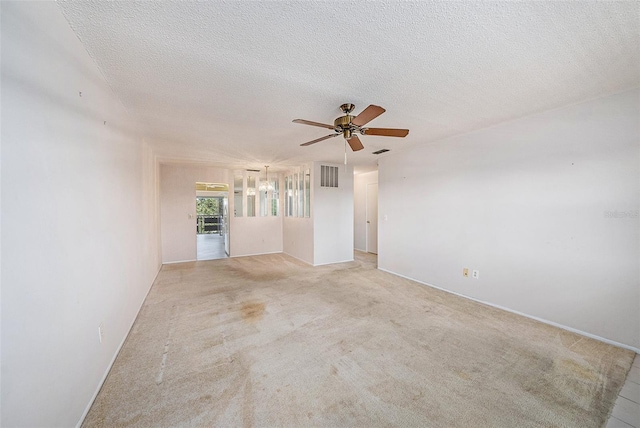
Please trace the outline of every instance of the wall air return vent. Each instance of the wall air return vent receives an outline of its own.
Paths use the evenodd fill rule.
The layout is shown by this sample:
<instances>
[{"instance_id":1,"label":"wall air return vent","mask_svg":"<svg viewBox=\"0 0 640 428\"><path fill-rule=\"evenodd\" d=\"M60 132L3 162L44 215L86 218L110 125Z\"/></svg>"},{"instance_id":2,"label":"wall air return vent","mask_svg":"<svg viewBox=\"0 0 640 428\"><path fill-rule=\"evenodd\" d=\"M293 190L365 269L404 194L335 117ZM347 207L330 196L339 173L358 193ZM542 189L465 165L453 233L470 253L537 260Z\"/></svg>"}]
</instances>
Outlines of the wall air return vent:
<instances>
[{"instance_id":1,"label":"wall air return vent","mask_svg":"<svg viewBox=\"0 0 640 428\"><path fill-rule=\"evenodd\" d=\"M321 165L321 187L331 187L338 188L338 167Z\"/></svg>"}]
</instances>

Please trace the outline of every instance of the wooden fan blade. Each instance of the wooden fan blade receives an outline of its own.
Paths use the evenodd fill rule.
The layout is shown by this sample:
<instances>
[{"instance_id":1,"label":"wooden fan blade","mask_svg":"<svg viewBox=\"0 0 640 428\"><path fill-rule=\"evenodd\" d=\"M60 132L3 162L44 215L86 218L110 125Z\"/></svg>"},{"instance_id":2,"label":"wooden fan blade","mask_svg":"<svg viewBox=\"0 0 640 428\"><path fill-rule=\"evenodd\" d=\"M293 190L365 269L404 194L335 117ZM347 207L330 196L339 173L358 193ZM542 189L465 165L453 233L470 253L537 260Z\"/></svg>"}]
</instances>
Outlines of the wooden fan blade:
<instances>
[{"instance_id":1,"label":"wooden fan blade","mask_svg":"<svg viewBox=\"0 0 640 428\"><path fill-rule=\"evenodd\" d=\"M347 139L348 144L349 144L353 151L358 151L363 149L364 147L361 142L357 135L354 135Z\"/></svg>"},{"instance_id":2,"label":"wooden fan blade","mask_svg":"<svg viewBox=\"0 0 640 428\"><path fill-rule=\"evenodd\" d=\"M313 140L302 144L299 146L308 146L327 139L335 137L342 134L334 133L336 134L332 134Z\"/></svg>"},{"instance_id":3,"label":"wooden fan blade","mask_svg":"<svg viewBox=\"0 0 640 428\"><path fill-rule=\"evenodd\" d=\"M308 125L320 127L333 130L334 126L332 125L315 122L301 119L296 119L291 122L296 123Z\"/></svg>"},{"instance_id":4,"label":"wooden fan blade","mask_svg":"<svg viewBox=\"0 0 640 428\"><path fill-rule=\"evenodd\" d=\"M409 131L408 129L403 129L381 128L363 128L363 134L366 135L389 136L387 137L404 137L408 135Z\"/></svg>"},{"instance_id":5,"label":"wooden fan blade","mask_svg":"<svg viewBox=\"0 0 640 428\"><path fill-rule=\"evenodd\" d=\"M358 126L362 126L374 119L380 115L385 112L385 109L379 106L373 105L369 105L366 109L361 112L357 117L352 120L352 124Z\"/></svg>"}]
</instances>

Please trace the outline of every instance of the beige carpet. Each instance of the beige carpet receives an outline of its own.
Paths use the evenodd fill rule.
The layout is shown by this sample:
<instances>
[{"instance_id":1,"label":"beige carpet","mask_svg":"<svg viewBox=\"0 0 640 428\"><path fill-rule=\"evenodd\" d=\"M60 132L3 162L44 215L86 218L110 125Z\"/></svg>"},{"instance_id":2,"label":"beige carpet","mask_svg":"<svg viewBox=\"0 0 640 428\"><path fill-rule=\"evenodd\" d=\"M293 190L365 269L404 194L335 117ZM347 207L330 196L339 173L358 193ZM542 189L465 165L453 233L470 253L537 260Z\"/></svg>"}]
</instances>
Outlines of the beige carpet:
<instances>
[{"instance_id":1,"label":"beige carpet","mask_svg":"<svg viewBox=\"0 0 640 428\"><path fill-rule=\"evenodd\" d=\"M320 426L537 427L542 426L603 427L632 362L633 353L458 297L376 270L374 256L358 253L356 262L313 268L282 254L169 265L162 269L135 324L83 426L263 426Z\"/></svg>"}]
</instances>

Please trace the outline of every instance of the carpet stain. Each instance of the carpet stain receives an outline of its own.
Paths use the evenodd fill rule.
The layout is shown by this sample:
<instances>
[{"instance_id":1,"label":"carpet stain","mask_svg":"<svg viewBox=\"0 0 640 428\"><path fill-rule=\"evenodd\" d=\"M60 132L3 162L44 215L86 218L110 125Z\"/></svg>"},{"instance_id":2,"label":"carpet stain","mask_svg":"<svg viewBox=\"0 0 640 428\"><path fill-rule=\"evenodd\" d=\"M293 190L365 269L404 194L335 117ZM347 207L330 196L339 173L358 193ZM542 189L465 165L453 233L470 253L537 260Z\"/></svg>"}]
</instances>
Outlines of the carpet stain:
<instances>
[{"instance_id":1,"label":"carpet stain","mask_svg":"<svg viewBox=\"0 0 640 428\"><path fill-rule=\"evenodd\" d=\"M252 427L254 419L254 408L252 388L253 384L249 375L246 380L244 391L244 396L242 406L242 411L243 427Z\"/></svg>"},{"instance_id":2,"label":"carpet stain","mask_svg":"<svg viewBox=\"0 0 640 428\"><path fill-rule=\"evenodd\" d=\"M286 274L282 271L272 266L268 268L267 267L258 265L259 266L237 266L228 268L228 273L229 273L238 277L252 281L261 282L275 281L286 278Z\"/></svg>"},{"instance_id":3,"label":"carpet stain","mask_svg":"<svg viewBox=\"0 0 640 428\"><path fill-rule=\"evenodd\" d=\"M460 370L455 370L456 375L462 379L467 380L467 381L471 380L471 376L467 373Z\"/></svg>"},{"instance_id":4,"label":"carpet stain","mask_svg":"<svg viewBox=\"0 0 640 428\"><path fill-rule=\"evenodd\" d=\"M592 370L587 367L572 360L564 359L560 361L560 363L562 368L580 377L580 378L587 379L591 381L595 381L598 380L598 376Z\"/></svg>"},{"instance_id":5,"label":"carpet stain","mask_svg":"<svg viewBox=\"0 0 640 428\"><path fill-rule=\"evenodd\" d=\"M172 338L175 327L177 316L177 305L173 305L171 311L169 323L169 327L163 351L160 370L156 378L156 384L159 385L163 382L163 378L170 346L172 341Z\"/></svg>"},{"instance_id":6,"label":"carpet stain","mask_svg":"<svg viewBox=\"0 0 640 428\"><path fill-rule=\"evenodd\" d=\"M243 319L248 322L253 323L259 321L263 317L265 309L265 303L245 303L241 308L241 314Z\"/></svg>"}]
</instances>

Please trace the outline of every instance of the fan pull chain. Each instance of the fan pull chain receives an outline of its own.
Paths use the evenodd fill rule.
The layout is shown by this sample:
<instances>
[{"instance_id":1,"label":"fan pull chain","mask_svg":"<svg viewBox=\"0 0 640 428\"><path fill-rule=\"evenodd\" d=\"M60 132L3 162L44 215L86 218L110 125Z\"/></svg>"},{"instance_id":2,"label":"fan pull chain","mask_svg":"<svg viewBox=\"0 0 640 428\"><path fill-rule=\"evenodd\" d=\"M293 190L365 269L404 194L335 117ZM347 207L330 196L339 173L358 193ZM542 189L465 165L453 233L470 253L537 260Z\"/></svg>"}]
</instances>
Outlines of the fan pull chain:
<instances>
[{"instance_id":1,"label":"fan pull chain","mask_svg":"<svg viewBox=\"0 0 640 428\"><path fill-rule=\"evenodd\" d=\"M347 141L345 138L345 148L344 161L344 165L347 165Z\"/></svg>"}]
</instances>

